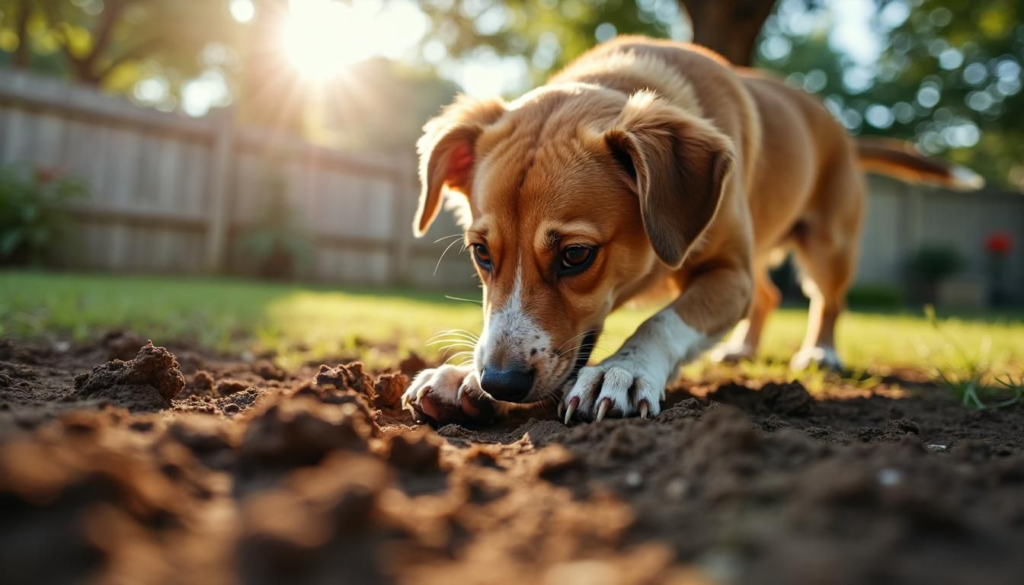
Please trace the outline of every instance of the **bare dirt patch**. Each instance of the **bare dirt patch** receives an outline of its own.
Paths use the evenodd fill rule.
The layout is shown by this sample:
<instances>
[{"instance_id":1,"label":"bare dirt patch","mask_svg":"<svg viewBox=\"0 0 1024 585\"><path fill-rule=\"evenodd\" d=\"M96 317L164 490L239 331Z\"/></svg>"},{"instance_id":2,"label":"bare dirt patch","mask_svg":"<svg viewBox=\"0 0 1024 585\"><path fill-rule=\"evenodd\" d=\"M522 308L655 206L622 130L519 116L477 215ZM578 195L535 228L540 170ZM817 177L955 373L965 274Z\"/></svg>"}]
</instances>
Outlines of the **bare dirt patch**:
<instances>
[{"instance_id":1,"label":"bare dirt patch","mask_svg":"<svg viewBox=\"0 0 1024 585\"><path fill-rule=\"evenodd\" d=\"M370 373L357 364L329 364L285 372L264 359L252 363L182 348L152 347L145 338L119 333L93 344L68 348L0 342L0 560L6 584L95 580L140 583L249 582L440 583L876 583L1023 583L1024 572L1024 410L969 412L934 388L893 379L869 391L834 385L818 400L798 384L745 381L684 382L671 393L668 407L654 420L616 420L566 427L553 418L518 421L491 428L419 427L395 405L409 380L401 373Z\"/></svg>"}]
</instances>

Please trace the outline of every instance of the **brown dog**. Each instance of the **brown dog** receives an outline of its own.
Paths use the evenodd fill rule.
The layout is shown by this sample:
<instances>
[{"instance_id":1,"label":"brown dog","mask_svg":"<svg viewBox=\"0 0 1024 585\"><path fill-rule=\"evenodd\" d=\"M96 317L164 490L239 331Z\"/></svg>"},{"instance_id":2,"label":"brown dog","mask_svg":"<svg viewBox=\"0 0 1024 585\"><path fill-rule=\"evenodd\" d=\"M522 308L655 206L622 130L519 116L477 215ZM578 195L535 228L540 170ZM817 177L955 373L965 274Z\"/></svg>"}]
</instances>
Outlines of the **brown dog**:
<instances>
[{"instance_id":1,"label":"brown dog","mask_svg":"<svg viewBox=\"0 0 1024 585\"><path fill-rule=\"evenodd\" d=\"M779 294L767 276L770 255L778 249L793 248L805 276L803 284L811 302L807 336L792 365L840 367L834 346L834 327L854 273L864 201L862 165L906 178L965 188L978 187L981 178L967 170L924 159L897 143L875 142L859 148L815 98L749 70L732 68L717 55L696 46L638 38L620 38L591 50L539 88L512 102L461 99L428 124L420 142L422 193L413 231L422 236L438 213L445 194L462 207L467 240L484 286L485 323L470 367L445 366L419 373L403 399L419 417L437 422L498 416L515 405L558 401L566 420L658 414L667 382L680 364L696 358L742 321L731 340L716 352L718 359L737 359L754 355L766 316L777 306ZM633 296L667 284L676 294L674 302L640 326L616 353L598 365L585 367L606 316Z\"/></svg>"}]
</instances>

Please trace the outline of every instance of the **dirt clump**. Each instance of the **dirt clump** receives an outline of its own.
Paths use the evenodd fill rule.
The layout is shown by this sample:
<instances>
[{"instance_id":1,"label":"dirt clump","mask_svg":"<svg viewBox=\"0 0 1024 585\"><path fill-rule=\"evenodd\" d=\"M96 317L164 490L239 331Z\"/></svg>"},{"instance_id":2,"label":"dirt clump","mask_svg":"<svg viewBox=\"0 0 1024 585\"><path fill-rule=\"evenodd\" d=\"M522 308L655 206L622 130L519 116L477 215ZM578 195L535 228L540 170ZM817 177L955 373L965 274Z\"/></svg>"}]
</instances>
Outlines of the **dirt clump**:
<instances>
[{"instance_id":1,"label":"dirt clump","mask_svg":"<svg viewBox=\"0 0 1024 585\"><path fill-rule=\"evenodd\" d=\"M96 367L89 373L76 376L74 382L75 393L84 398L105 398L118 405L133 411L146 411L159 410L170 406L170 402L185 386L184 377L174 356L163 347L154 347L151 341L140 349L130 362L116 359Z\"/></svg>"},{"instance_id":2,"label":"dirt clump","mask_svg":"<svg viewBox=\"0 0 1024 585\"><path fill-rule=\"evenodd\" d=\"M391 437L388 450L387 461L396 467L413 471L421 472L436 471L440 468L441 441L431 433L417 431L406 434L396 434Z\"/></svg>"},{"instance_id":3,"label":"dirt clump","mask_svg":"<svg viewBox=\"0 0 1024 585\"><path fill-rule=\"evenodd\" d=\"M229 396L236 393L244 391L252 387L249 383L240 380L230 379L226 379L218 382L215 388L215 394L219 396Z\"/></svg>"},{"instance_id":4,"label":"dirt clump","mask_svg":"<svg viewBox=\"0 0 1024 585\"><path fill-rule=\"evenodd\" d=\"M353 403L333 404L324 404L305 396L297 396L290 399L278 400L253 413L242 442L241 453L244 459L260 464L314 465L330 452L336 449L366 450L368 440L374 431L372 421L366 410Z\"/></svg>"},{"instance_id":5,"label":"dirt clump","mask_svg":"<svg viewBox=\"0 0 1024 585\"><path fill-rule=\"evenodd\" d=\"M287 373L282 370L269 360L258 360L253 367L253 371L258 375L265 380L284 381L287 377Z\"/></svg>"},{"instance_id":6,"label":"dirt clump","mask_svg":"<svg viewBox=\"0 0 1024 585\"><path fill-rule=\"evenodd\" d=\"M404 374L400 373L387 373L380 375L374 385L374 404L379 408L389 408L393 409L399 407L401 398L408 386L410 382L409 378Z\"/></svg>"},{"instance_id":7,"label":"dirt clump","mask_svg":"<svg viewBox=\"0 0 1024 585\"><path fill-rule=\"evenodd\" d=\"M333 368L322 364L315 378L315 385L320 388L328 388L332 387L336 390L350 390L364 395L369 399L373 400L375 391L372 380L363 370L363 363L356 362L346 365L340 365Z\"/></svg>"},{"instance_id":8,"label":"dirt clump","mask_svg":"<svg viewBox=\"0 0 1024 585\"><path fill-rule=\"evenodd\" d=\"M193 377L191 386L188 390L190 394L201 395L209 395L213 393L215 385L215 379L209 372L200 370Z\"/></svg>"}]
</instances>

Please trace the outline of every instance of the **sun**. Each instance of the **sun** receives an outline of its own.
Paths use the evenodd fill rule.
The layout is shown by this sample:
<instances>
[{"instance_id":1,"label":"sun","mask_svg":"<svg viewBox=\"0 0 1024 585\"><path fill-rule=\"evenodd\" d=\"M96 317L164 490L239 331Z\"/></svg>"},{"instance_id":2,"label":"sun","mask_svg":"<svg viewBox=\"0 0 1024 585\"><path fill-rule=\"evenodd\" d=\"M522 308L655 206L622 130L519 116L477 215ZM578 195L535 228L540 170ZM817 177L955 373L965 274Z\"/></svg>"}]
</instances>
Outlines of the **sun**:
<instances>
[{"instance_id":1,"label":"sun","mask_svg":"<svg viewBox=\"0 0 1024 585\"><path fill-rule=\"evenodd\" d=\"M283 23L281 34L282 47L291 65L303 76L314 79L325 79L340 73L352 63L360 59L358 52L359 23L355 22L361 15L350 6L331 0L291 0L288 13Z\"/></svg>"},{"instance_id":2,"label":"sun","mask_svg":"<svg viewBox=\"0 0 1024 585\"><path fill-rule=\"evenodd\" d=\"M344 73L352 64L377 55L396 58L413 47L426 31L425 15L410 3L361 0L346 2L335 0L291 0L280 30L280 46L292 67L304 77L316 81L324 81Z\"/></svg>"}]
</instances>

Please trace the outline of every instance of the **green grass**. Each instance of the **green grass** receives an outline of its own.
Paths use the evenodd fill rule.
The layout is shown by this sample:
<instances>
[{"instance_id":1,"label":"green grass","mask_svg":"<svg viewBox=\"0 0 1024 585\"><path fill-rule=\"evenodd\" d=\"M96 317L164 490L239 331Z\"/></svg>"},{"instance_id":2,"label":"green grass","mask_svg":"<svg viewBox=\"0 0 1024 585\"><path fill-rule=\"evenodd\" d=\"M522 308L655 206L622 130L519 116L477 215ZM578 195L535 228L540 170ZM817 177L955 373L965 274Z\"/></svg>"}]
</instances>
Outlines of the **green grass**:
<instances>
[{"instance_id":1,"label":"green grass","mask_svg":"<svg viewBox=\"0 0 1024 585\"><path fill-rule=\"evenodd\" d=\"M393 365L395 357L411 351L430 357L438 357L438 347L426 345L436 333L452 328L478 332L482 321L479 305L445 298L442 292L276 284L235 280L8 272L0 272L0 337L31 339L68 336L81 341L118 327L152 337L156 344L185 339L216 351L274 352L285 366L305 360L356 353L370 365ZM839 349L850 368L882 373L889 367L938 368L963 352L951 347L950 338L977 355L976 359L995 375L1020 372L1024 361L1024 313L942 316L942 332L931 325L921 312L885 313L851 311L844 316L839 329ZM783 364L800 342L807 317L803 308L782 308L768 325L763 352L766 360L744 367L747 374L780 375ZM594 357L607 356L648 315L660 307L619 310L609 320ZM449 291L455 297L476 298L479 292Z\"/></svg>"}]
</instances>

